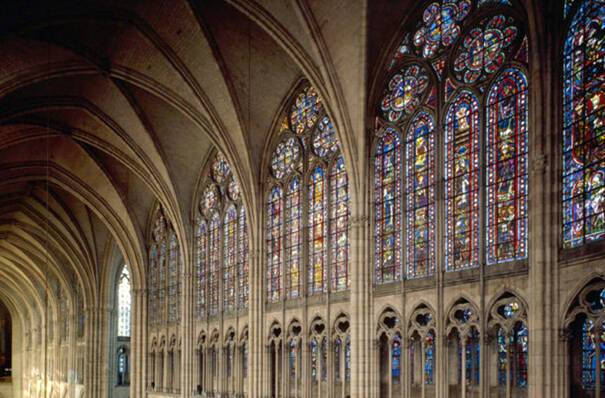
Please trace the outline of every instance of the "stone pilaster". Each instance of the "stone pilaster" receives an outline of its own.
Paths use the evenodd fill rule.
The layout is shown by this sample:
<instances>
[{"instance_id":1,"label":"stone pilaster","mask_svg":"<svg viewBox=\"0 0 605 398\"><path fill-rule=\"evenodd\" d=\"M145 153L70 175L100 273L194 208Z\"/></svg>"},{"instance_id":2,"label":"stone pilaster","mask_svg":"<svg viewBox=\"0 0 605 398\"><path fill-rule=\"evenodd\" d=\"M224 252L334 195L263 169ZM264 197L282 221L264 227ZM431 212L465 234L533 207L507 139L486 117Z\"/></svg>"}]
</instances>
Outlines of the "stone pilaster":
<instances>
[{"instance_id":1,"label":"stone pilaster","mask_svg":"<svg viewBox=\"0 0 605 398\"><path fill-rule=\"evenodd\" d=\"M371 268L368 264L369 256L368 244L370 240L369 227L369 217L351 217L351 231L350 261L351 281L351 354L352 358L351 397L371 397L371 383L373 379L371 361L372 350L371 343L373 339L372 332L372 313L370 304L372 299L371 288L372 283Z\"/></svg>"}]
</instances>

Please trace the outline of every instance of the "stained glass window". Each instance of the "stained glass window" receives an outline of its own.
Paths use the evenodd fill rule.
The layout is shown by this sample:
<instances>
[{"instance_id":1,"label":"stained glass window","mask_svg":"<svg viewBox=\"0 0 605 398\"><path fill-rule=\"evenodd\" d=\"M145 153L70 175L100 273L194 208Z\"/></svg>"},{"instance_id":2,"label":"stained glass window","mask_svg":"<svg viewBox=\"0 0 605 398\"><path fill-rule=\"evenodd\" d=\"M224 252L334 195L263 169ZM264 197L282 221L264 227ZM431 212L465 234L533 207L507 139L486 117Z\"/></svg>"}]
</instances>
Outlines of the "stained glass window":
<instances>
[{"instance_id":1,"label":"stained glass window","mask_svg":"<svg viewBox=\"0 0 605 398\"><path fill-rule=\"evenodd\" d=\"M206 222L202 219L199 219L196 231L196 286L196 313L198 317L202 317L206 315L207 309L207 263L208 241L208 230Z\"/></svg>"},{"instance_id":2,"label":"stained glass window","mask_svg":"<svg viewBox=\"0 0 605 398\"><path fill-rule=\"evenodd\" d=\"M391 368L393 383L398 384L400 383L401 369L402 364L401 363L401 336L397 333L393 338L391 352Z\"/></svg>"},{"instance_id":3,"label":"stained glass window","mask_svg":"<svg viewBox=\"0 0 605 398\"><path fill-rule=\"evenodd\" d=\"M564 15L566 18L569 14L573 5L575 0L565 0L564 5Z\"/></svg>"},{"instance_id":4,"label":"stained glass window","mask_svg":"<svg viewBox=\"0 0 605 398\"><path fill-rule=\"evenodd\" d=\"M300 134L304 132L306 128L311 128L315 124L319 117L319 113L322 108L321 100L315 89L311 86L303 90L297 97L291 111L290 119L293 130L298 134Z\"/></svg>"},{"instance_id":5,"label":"stained glass window","mask_svg":"<svg viewBox=\"0 0 605 398\"><path fill-rule=\"evenodd\" d=\"M176 321L179 317L179 270L179 250L176 235L172 229L169 234L169 245L168 268L168 321L171 322Z\"/></svg>"},{"instance_id":6,"label":"stained glass window","mask_svg":"<svg viewBox=\"0 0 605 398\"><path fill-rule=\"evenodd\" d=\"M448 109L445 122L445 168L446 188L445 192L446 206L446 269L451 271L478 266L479 218L479 105L475 96L470 91L462 91L454 99Z\"/></svg>"},{"instance_id":7,"label":"stained glass window","mask_svg":"<svg viewBox=\"0 0 605 398\"><path fill-rule=\"evenodd\" d=\"M605 164L602 160L605 156L605 135L602 128L605 123L605 91L603 87L603 76L605 72L605 6L603 0L583 0L579 5L571 22L564 46L563 75L564 79L563 110L563 233L564 247L575 247L591 241L599 240L605 238Z\"/></svg>"},{"instance_id":8,"label":"stained glass window","mask_svg":"<svg viewBox=\"0 0 605 398\"><path fill-rule=\"evenodd\" d=\"M152 239L149 256L150 286L149 294L150 318L150 324L155 325L166 321L171 322L178 321L180 317L179 295L180 277L180 267L179 244L175 233L171 225L165 217L161 209L156 213L151 234Z\"/></svg>"},{"instance_id":9,"label":"stained glass window","mask_svg":"<svg viewBox=\"0 0 605 398\"><path fill-rule=\"evenodd\" d=\"M227 190L229 198L233 201L236 201L240 199L240 192L239 185L235 179L236 178L231 178L228 184Z\"/></svg>"},{"instance_id":10,"label":"stained glass window","mask_svg":"<svg viewBox=\"0 0 605 398\"><path fill-rule=\"evenodd\" d=\"M213 184L209 184L204 191L203 196L203 210L207 213L216 208L218 205L220 198L217 186Z\"/></svg>"},{"instance_id":11,"label":"stained glass window","mask_svg":"<svg viewBox=\"0 0 605 398\"><path fill-rule=\"evenodd\" d=\"M249 294L249 251L248 234L246 214L245 210L241 207L239 217L238 248L239 253L238 256L238 298L239 302L238 304L239 308L245 308L248 306Z\"/></svg>"},{"instance_id":12,"label":"stained glass window","mask_svg":"<svg viewBox=\"0 0 605 398\"><path fill-rule=\"evenodd\" d=\"M286 295L289 299L298 297L302 294L301 289L302 277L301 273L302 251L302 202L301 198L302 194L301 182L299 176L294 176L291 180L287 189L286 204L286 222L285 226L286 230L285 242L286 260L285 270L286 276Z\"/></svg>"},{"instance_id":13,"label":"stained glass window","mask_svg":"<svg viewBox=\"0 0 605 398\"><path fill-rule=\"evenodd\" d=\"M425 354L424 361L424 384L431 385L434 383L435 356L435 336L432 330L427 333L427 334L424 340L424 348Z\"/></svg>"},{"instance_id":14,"label":"stained glass window","mask_svg":"<svg viewBox=\"0 0 605 398\"><path fill-rule=\"evenodd\" d=\"M230 205L226 211L224 222L223 242L224 246L222 264L223 262L223 311L232 311L235 307L235 281L236 273L237 251L237 211L234 205Z\"/></svg>"},{"instance_id":15,"label":"stained glass window","mask_svg":"<svg viewBox=\"0 0 605 398\"><path fill-rule=\"evenodd\" d=\"M212 176L217 183L223 183L231 174L230 166L227 161L221 153L218 153L214 162L212 166Z\"/></svg>"},{"instance_id":16,"label":"stained glass window","mask_svg":"<svg viewBox=\"0 0 605 398\"><path fill-rule=\"evenodd\" d=\"M309 184L309 230L308 234L309 250L309 271L308 275L309 279L308 294L312 294L324 292L326 288L326 265L327 261L326 238L326 213L327 209L326 196L326 180L324 168L318 166L313 170Z\"/></svg>"},{"instance_id":17,"label":"stained glass window","mask_svg":"<svg viewBox=\"0 0 605 398\"><path fill-rule=\"evenodd\" d=\"M375 227L375 283L384 283L398 280L401 275L401 164L401 151L399 134L391 128L385 130L379 140L376 148L374 177L375 185L374 189Z\"/></svg>"},{"instance_id":18,"label":"stained glass window","mask_svg":"<svg viewBox=\"0 0 605 398\"><path fill-rule=\"evenodd\" d=\"M213 315L217 314L219 305L219 279L221 274L220 253L220 238L221 220L219 214L215 212L211 217L209 229L209 246L208 250L209 254L208 261L208 306L209 314Z\"/></svg>"},{"instance_id":19,"label":"stained glass window","mask_svg":"<svg viewBox=\"0 0 605 398\"><path fill-rule=\"evenodd\" d=\"M280 179L292 172L297 167L301 157L300 148L299 144L297 142L296 138L290 137L281 142L277 147L273 156L271 165L273 173L276 178Z\"/></svg>"},{"instance_id":20,"label":"stained glass window","mask_svg":"<svg viewBox=\"0 0 605 398\"><path fill-rule=\"evenodd\" d=\"M477 329L473 328L466 338L465 366L466 368L466 383L472 385L478 385L480 378L480 346L479 333Z\"/></svg>"},{"instance_id":21,"label":"stained glass window","mask_svg":"<svg viewBox=\"0 0 605 398\"><path fill-rule=\"evenodd\" d=\"M412 53L410 42L411 41L409 32L407 33L402 40L397 48L394 52L388 65L389 70L394 69L392 68L403 61L404 57Z\"/></svg>"},{"instance_id":22,"label":"stained glass window","mask_svg":"<svg viewBox=\"0 0 605 398\"><path fill-rule=\"evenodd\" d=\"M487 258L488 264L510 260L526 258L527 237L527 82L524 73L517 69L509 69L504 71L489 91L487 103Z\"/></svg>"},{"instance_id":23,"label":"stained glass window","mask_svg":"<svg viewBox=\"0 0 605 398\"><path fill-rule=\"evenodd\" d=\"M118 349L117 358L117 385L121 386L125 386L129 385L129 358L128 351L126 347L123 346Z\"/></svg>"},{"instance_id":24,"label":"stained glass window","mask_svg":"<svg viewBox=\"0 0 605 398\"><path fill-rule=\"evenodd\" d=\"M495 15L485 19L476 26L465 36L454 62L454 69L456 78L461 82L471 84L484 79L492 75L500 69L508 59L513 48L512 44L519 36L517 27L513 18L502 15Z\"/></svg>"},{"instance_id":25,"label":"stained glass window","mask_svg":"<svg viewBox=\"0 0 605 398\"><path fill-rule=\"evenodd\" d=\"M351 378L351 345L350 336L348 335L346 336L345 345L345 380L350 382Z\"/></svg>"},{"instance_id":26,"label":"stained glass window","mask_svg":"<svg viewBox=\"0 0 605 398\"><path fill-rule=\"evenodd\" d=\"M595 341L594 324L592 320L586 318L582 324L582 385L585 390L593 390L596 380L596 352Z\"/></svg>"},{"instance_id":27,"label":"stained glass window","mask_svg":"<svg viewBox=\"0 0 605 398\"><path fill-rule=\"evenodd\" d=\"M158 285L158 315L160 322L164 322L166 319L166 279L167 258L166 260L167 246L166 237L163 237L160 243L159 260Z\"/></svg>"},{"instance_id":28,"label":"stained glass window","mask_svg":"<svg viewBox=\"0 0 605 398\"><path fill-rule=\"evenodd\" d=\"M76 328L76 338L81 339L84 337L85 331L86 314L84 310L84 304L82 294L78 291L74 294L76 295L75 299L76 303L76 317L77 321ZM28 337L31 338L31 334L28 334Z\"/></svg>"},{"instance_id":29,"label":"stained glass window","mask_svg":"<svg viewBox=\"0 0 605 398\"><path fill-rule=\"evenodd\" d=\"M414 64L408 66L399 73L394 74L389 81L386 92L383 98L381 108L385 118L391 122L396 122L400 120L403 115L411 115L419 105L429 84L429 79L426 72L422 66Z\"/></svg>"},{"instance_id":30,"label":"stained glass window","mask_svg":"<svg viewBox=\"0 0 605 398\"><path fill-rule=\"evenodd\" d=\"M247 340L243 343L242 350L242 377L247 380L248 372L248 344Z\"/></svg>"},{"instance_id":31,"label":"stained glass window","mask_svg":"<svg viewBox=\"0 0 605 398\"><path fill-rule=\"evenodd\" d=\"M338 151L338 141L334 127L328 116L324 116L318 123L313 139L313 147L314 151L318 156L323 157L335 152Z\"/></svg>"},{"instance_id":32,"label":"stained glass window","mask_svg":"<svg viewBox=\"0 0 605 398\"><path fill-rule=\"evenodd\" d=\"M497 350L498 384L502 386L506 386L507 381L506 377L506 373L508 360L508 350L506 334L504 328L498 328L497 335Z\"/></svg>"},{"instance_id":33,"label":"stained glass window","mask_svg":"<svg viewBox=\"0 0 605 398\"><path fill-rule=\"evenodd\" d=\"M119 278L118 289L118 336L130 337L131 317L131 290L130 275L127 267L125 265Z\"/></svg>"},{"instance_id":34,"label":"stained glass window","mask_svg":"<svg viewBox=\"0 0 605 398\"><path fill-rule=\"evenodd\" d=\"M196 231L197 312L199 317L214 316L220 312L228 312L247 307L249 289L248 272L248 247L246 217L241 198L239 185L228 162L221 153L217 152L206 169L208 171L203 181Z\"/></svg>"},{"instance_id":35,"label":"stained glass window","mask_svg":"<svg viewBox=\"0 0 605 398\"><path fill-rule=\"evenodd\" d=\"M282 250L281 246L283 217L282 210L282 202L283 192L281 187L275 186L270 192L267 211L268 215L267 220L267 277L268 285L267 289L268 301L272 302L280 300L281 295L281 284Z\"/></svg>"},{"instance_id":36,"label":"stained glass window","mask_svg":"<svg viewBox=\"0 0 605 398\"><path fill-rule=\"evenodd\" d=\"M522 322L518 322L515 326L511 340L511 347L513 362L511 370L511 380L514 380L513 385L520 388L528 388L528 362L529 358L528 356L529 334L527 326Z\"/></svg>"},{"instance_id":37,"label":"stained glass window","mask_svg":"<svg viewBox=\"0 0 605 398\"><path fill-rule=\"evenodd\" d=\"M414 44L425 58L431 58L438 54L441 49L448 47L455 42L461 31L460 24L467 16L472 6L471 0L442 0L431 3L424 11L422 18L422 24L416 31L414 35Z\"/></svg>"},{"instance_id":38,"label":"stained glass window","mask_svg":"<svg viewBox=\"0 0 605 398\"><path fill-rule=\"evenodd\" d=\"M342 348L342 343L341 338L337 337L334 342L334 378L336 382L340 383L341 379L341 375L340 371L341 369L341 365L340 360L341 362Z\"/></svg>"},{"instance_id":39,"label":"stained glass window","mask_svg":"<svg viewBox=\"0 0 605 398\"><path fill-rule=\"evenodd\" d=\"M293 98L287 114L283 114L278 130L279 135L269 161L271 171L268 185L272 187L267 199L266 228L267 258L266 268L267 288L267 300L271 302L327 292L328 288L335 291L348 289L348 216L348 180L340 149L336 128L323 108L321 99L313 87L306 85ZM303 285L305 275L308 283Z\"/></svg>"},{"instance_id":40,"label":"stained glass window","mask_svg":"<svg viewBox=\"0 0 605 398\"><path fill-rule=\"evenodd\" d=\"M479 0L478 5L478 6L482 6L490 3L495 4L511 5L510 0Z\"/></svg>"},{"instance_id":41,"label":"stained glass window","mask_svg":"<svg viewBox=\"0 0 605 398\"><path fill-rule=\"evenodd\" d=\"M158 299L157 294L159 281L158 280L159 269L158 258L158 252L156 243L153 243L149 251L149 270L148 277L149 281L148 304L149 311L148 320L150 325L156 324L158 320L157 316L158 310Z\"/></svg>"},{"instance_id":42,"label":"stained glass window","mask_svg":"<svg viewBox=\"0 0 605 398\"><path fill-rule=\"evenodd\" d=\"M407 208L406 242L407 252L407 277L415 277L431 275L434 271L435 265L435 139L433 118L427 112L420 112L412 121L407 134L406 154L407 164L406 188Z\"/></svg>"},{"instance_id":43,"label":"stained glass window","mask_svg":"<svg viewBox=\"0 0 605 398\"><path fill-rule=\"evenodd\" d=\"M311 377L312 381L317 381L318 377L319 365L319 347L316 338L314 338L316 337L312 338L310 343L311 361Z\"/></svg>"},{"instance_id":44,"label":"stained glass window","mask_svg":"<svg viewBox=\"0 0 605 398\"><path fill-rule=\"evenodd\" d=\"M348 176L345 169L344 158L339 156L331 169L330 178L330 229L331 263L330 267L332 284L331 287L333 291L346 290L349 284L348 265L349 237L348 231L349 219L349 211Z\"/></svg>"},{"instance_id":45,"label":"stained glass window","mask_svg":"<svg viewBox=\"0 0 605 398\"><path fill-rule=\"evenodd\" d=\"M588 285L583 288L575 299L574 304L567 310L565 334L569 333L568 350L570 375L569 380L570 396L577 397L597 397L605 384L605 282L600 278L594 280ZM524 330L520 327L520 336Z\"/></svg>"},{"instance_id":46,"label":"stained glass window","mask_svg":"<svg viewBox=\"0 0 605 398\"><path fill-rule=\"evenodd\" d=\"M527 258L527 160L528 82L523 71L528 66L526 24L514 10L511 0L433 0L426 2L417 21L406 23L403 38L386 65L389 75L383 80L384 89L376 108L374 164L374 284L381 284L408 278L432 276L437 266L454 271ZM438 133L443 135L443 168L437 166L437 149ZM438 246L444 247L444 265L436 264ZM438 234L436 219L445 219L444 234ZM444 179L444 190L437 189L440 179ZM442 198L445 205L438 210L437 204ZM405 148L400 148L400 139L404 140Z\"/></svg>"},{"instance_id":47,"label":"stained glass window","mask_svg":"<svg viewBox=\"0 0 605 398\"><path fill-rule=\"evenodd\" d=\"M525 323L527 318L527 314L523 305L516 299L505 294L505 297L494 304L496 311L490 311L490 319L487 324L496 324L495 347L495 362L497 377L497 382L500 393L504 393L510 386L516 389L525 389L528 385L528 370L529 336L528 330Z\"/></svg>"},{"instance_id":48,"label":"stained glass window","mask_svg":"<svg viewBox=\"0 0 605 398\"><path fill-rule=\"evenodd\" d=\"M289 343L289 353L288 357L289 359L289 368L290 372L289 373L291 381L292 382L295 380L296 376L296 367L297 347L297 343L295 339L291 339Z\"/></svg>"},{"instance_id":49,"label":"stained glass window","mask_svg":"<svg viewBox=\"0 0 605 398\"><path fill-rule=\"evenodd\" d=\"M327 338L324 337L322 340L321 347L321 377L322 381L326 381L327 379L327 372L328 368L327 363L327 357L328 353L327 346Z\"/></svg>"}]
</instances>

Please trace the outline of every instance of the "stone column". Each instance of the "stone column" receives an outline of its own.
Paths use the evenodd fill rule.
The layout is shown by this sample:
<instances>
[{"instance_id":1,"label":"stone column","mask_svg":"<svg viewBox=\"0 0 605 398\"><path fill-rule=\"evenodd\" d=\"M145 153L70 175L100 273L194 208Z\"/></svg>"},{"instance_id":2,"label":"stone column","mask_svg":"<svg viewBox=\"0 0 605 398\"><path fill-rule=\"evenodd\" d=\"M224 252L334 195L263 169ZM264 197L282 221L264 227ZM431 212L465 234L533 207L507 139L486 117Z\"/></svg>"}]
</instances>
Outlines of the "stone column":
<instances>
[{"instance_id":1,"label":"stone column","mask_svg":"<svg viewBox=\"0 0 605 398\"><path fill-rule=\"evenodd\" d=\"M309 379L310 381L310 375L309 346L309 342L306 334L304 328L302 334L300 341L301 347L302 360L301 379L302 381L301 396L305 398L309 396L310 386Z\"/></svg>"},{"instance_id":2,"label":"stone column","mask_svg":"<svg viewBox=\"0 0 605 398\"><path fill-rule=\"evenodd\" d=\"M179 364L175 366L179 369L178 382L173 383L179 387L181 397L191 397L195 387L193 375L194 370L192 354L193 354L193 343L195 339L194 332L193 311L195 298L193 292L193 275L191 271L194 268L192 264L189 269L185 269L181 277L181 287L182 291L180 296L181 302L181 344L180 348L175 348L176 352L180 352L179 359ZM194 256L189 257L194 258Z\"/></svg>"},{"instance_id":3,"label":"stone column","mask_svg":"<svg viewBox=\"0 0 605 398\"><path fill-rule=\"evenodd\" d=\"M113 307L101 306L98 310L98 321L96 334L97 338L95 347L96 353L94 357L99 363L97 375L100 377L97 379L99 396L106 397L109 393L109 386L112 379L112 370L114 369L112 361L115 356L115 352L110 352L110 347L114 348L115 344L110 343L110 339L115 340L113 337L114 333L110 327L112 317Z\"/></svg>"},{"instance_id":4,"label":"stone column","mask_svg":"<svg viewBox=\"0 0 605 398\"><path fill-rule=\"evenodd\" d=\"M559 360L561 364L559 368L559 372L561 383L560 389L564 392L560 396L563 398L567 398L569 394L569 367L570 343L572 336L571 331L567 328L561 330L558 336L559 342L559 351L558 349L559 356Z\"/></svg>"},{"instance_id":5,"label":"stone column","mask_svg":"<svg viewBox=\"0 0 605 398\"><path fill-rule=\"evenodd\" d=\"M130 358L131 360L130 377L130 396L144 396L147 385L151 380L146 380L147 368L148 365L146 359L148 350L147 345L147 316L147 293L146 289L136 289L132 288L132 293L131 336L130 348L131 352ZM156 353L155 359L156 367L158 358ZM157 386L157 377L154 378Z\"/></svg>"},{"instance_id":6,"label":"stone column","mask_svg":"<svg viewBox=\"0 0 605 398\"><path fill-rule=\"evenodd\" d=\"M254 231L257 233L249 233L251 240L249 262L249 279L250 289L248 322L249 326L248 380L248 396L251 398L263 398L263 383L265 366L269 366L269 364L264 364L265 350L263 328L263 313L264 303L263 286L264 278L263 265L260 247L262 228L258 225L254 225L250 222L249 227L250 232ZM252 220L251 216L248 221Z\"/></svg>"},{"instance_id":7,"label":"stone column","mask_svg":"<svg viewBox=\"0 0 605 398\"><path fill-rule=\"evenodd\" d=\"M69 355L67 367L67 381L70 386L70 395L75 396L76 373L78 348L76 335L77 321L77 317L75 309L76 306L74 301L74 309L70 315L70 323L68 340L69 342Z\"/></svg>"},{"instance_id":8,"label":"stone column","mask_svg":"<svg viewBox=\"0 0 605 398\"><path fill-rule=\"evenodd\" d=\"M529 214L529 276L528 319L530 342L528 374L529 373L528 398L559 397L555 390L557 370L556 353L558 317L552 315L560 312L557 292L558 288L558 271L557 262L559 221L558 210L560 202L558 162L561 156L561 149L558 138L561 134L557 102L562 94L558 89L559 73L554 73L553 68L558 62L550 62L553 58L553 51L558 42L552 37L558 29L551 29L547 26L534 26L535 32L533 40L530 44L530 72L527 80L531 82L529 89L529 118L528 122L529 134L529 201L532 205ZM539 29L547 29L553 33L547 34Z\"/></svg>"},{"instance_id":9,"label":"stone column","mask_svg":"<svg viewBox=\"0 0 605 398\"><path fill-rule=\"evenodd\" d=\"M372 308L370 304L372 300L372 283L371 266L368 266L369 260L369 243L370 237L368 216L351 217L350 271L351 275L351 354L352 359L351 380L351 397L367 398L372 396L371 391L372 370L371 361L372 350L371 343L373 339L372 333L373 329Z\"/></svg>"}]
</instances>

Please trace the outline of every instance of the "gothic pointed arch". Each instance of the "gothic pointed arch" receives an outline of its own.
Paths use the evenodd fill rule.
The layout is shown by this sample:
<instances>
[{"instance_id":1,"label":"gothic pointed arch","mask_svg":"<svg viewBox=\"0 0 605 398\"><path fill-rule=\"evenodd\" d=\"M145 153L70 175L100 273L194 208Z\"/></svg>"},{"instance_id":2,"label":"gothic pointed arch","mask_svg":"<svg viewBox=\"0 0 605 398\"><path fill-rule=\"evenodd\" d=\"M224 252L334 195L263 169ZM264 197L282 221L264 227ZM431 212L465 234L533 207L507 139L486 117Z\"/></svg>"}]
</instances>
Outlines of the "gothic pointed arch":
<instances>
[{"instance_id":1,"label":"gothic pointed arch","mask_svg":"<svg viewBox=\"0 0 605 398\"><path fill-rule=\"evenodd\" d=\"M448 365L446 378L450 381L449 390L451 394L478 394L481 377L481 337L482 333L481 326L481 316L476 305L464 298L458 298L449 309L445 321L445 329L447 338L446 349L446 358Z\"/></svg>"},{"instance_id":2,"label":"gothic pointed arch","mask_svg":"<svg viewBox=\"0 0 605 398\"><path fill-rule=\"evenodd\" d=\"M350 394L351 372L351 326L349 317L345 313L341 313L336 316L332 329L332 343L331 341L333 359L334 389L336 395L341 396L346 396Z\"/></svg>"},{"instance_id":3,"label":"gothic pointed arch","mask_svg":"<svg viewBox=\"0 0 605 398\"><path fill-rule=\"evenodd\" d=\"M403 361L403 354L405 351L403 330L401 317L395 309L388 307L381 312L379 317L376 332L376 341L378 353L378 364L377 368L378 384L377 386L380 396L387 396L389 391L399 395L402 391Z\"/></svg>"},{"instance_id":4,"label":"gothic pointed arch","mask_svg":"<svg viewBox=\"0 0 605 398\"><path fill-rule=\"evenodd\" d=\"M434 397L436 392L435 386L436 352L438 345L436 340L437 336L437 318L434 311L426 304L420 303L413 311L410 317L407 330L408 364L408 373L406 376L413 394L418 394L427 397Z\"/></svg>"},{"instance_id":5,"label":"gothic pointed arch","mask_svg":"<svg viewBox=\"0 0 605 398\"><path fill-rule=\"evenodd\" d=\"M589 397L601 392L605 389L603 385L603 369L601 364L605 359L604 339L605 329L605 280L601 278L594 278L583 287L569 307L564 320L563 339L566 345L567 360L571 370L568 383L570 396Z\"/></svg>"},{"instance_id":6,"label":"gothic pointed arch","mask_svg":"<svg viewBox=\"0 0 605 398\"><path fill-rule=\"evenodd\" d=\"M349 181L334 125L324 109L323 101L314 88L306 82L302 82L288 101L278 117L276 131L267 155L266 188L265 238L267 249L266 267L267 301L271 303L281 300L347 290L349 286Z\"/></svg>"},{"instance_id":7,"label":"gothic pointed arch","mask_svg":"<svg viewBox=\"0 0 605 398\"><path fill-rule=\"evenodd\" d=\"M286 346L287 364L287 376L286 380L287 390L290 396L300 396L303 388L303 352L305 352L303 344L304 340L302 324L296 319L292 319L288 325Z\"/></svg>"},{"instance_id":8,"label":"gothic pointed arch","mask_svg":"<svg viewBox=\"0 0 605 398\"><path fill-rule=\"evenodd\" d=\"M438 270L456 271L504 263L527 261L527 168L528 104L526 16L523 7L517 1L499 1L443 0L420 3L403 24L402 37L386 62L377 80L382 85L376 90L374 114L376 118L372 151L374 285L382 285L406 279L429 278ZM437 181L445 180L445 188L439 189ZM444 200L444 206L436 205Z\"/></svg>"},{"instance_id":9,"label":"gothic pointed arch","mask_svg":"<svg viewBox=\"0 0 605 398\"><path fill-rule=\"evenodd\" d=\"M147 273L149 290L148 295L148 305L149 309L148 320L149 326L158 330L170 324L178 323L180 319L180 300L182 265L179 243L171 222L165 215L163 209L158 204L152 214L148 236L149 248Z\"/></svg>"},{"instance_id":10,"label":"gothic pointed arch","mask_svg":"<svg viewBox=\"0 0 605 398\"><path fill-rule=\"evenodd\" d=\"M220 152L214 151L207 160L207 164L203 168L193 211L195 248L195 318L201 320L224 313L229 314L243 313L248 306L249 290L249 271L248 228L245 208L242 199L239 183L224 155Z\"/></svg>"},{"instance_id":11,"label":"gothic pointed arch","mask_svg":"<svg viewBox=\"0 0 605 398\"><path fill-rule=\"evenodd\" d=\"M491 307L487 319L487 329L489 349L489 363L494 365L488 368L491 391L497 390L501 395L509 391L515 396L526 396L528 385L529 343L529 334L527 308L523 300L508 291L498 297Z\"/></svg>"}]
</instances>

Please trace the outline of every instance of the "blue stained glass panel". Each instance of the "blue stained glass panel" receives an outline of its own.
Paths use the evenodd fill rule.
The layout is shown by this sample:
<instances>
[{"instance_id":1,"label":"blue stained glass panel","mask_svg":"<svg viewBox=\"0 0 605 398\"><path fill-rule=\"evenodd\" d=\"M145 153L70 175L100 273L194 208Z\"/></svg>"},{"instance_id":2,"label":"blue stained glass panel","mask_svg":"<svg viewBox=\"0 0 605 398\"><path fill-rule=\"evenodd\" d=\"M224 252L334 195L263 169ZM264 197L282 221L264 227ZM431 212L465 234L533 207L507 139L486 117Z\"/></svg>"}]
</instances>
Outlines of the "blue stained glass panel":
<instances>
[{"instance_id":1,"label":"blue stained glass panel","mask_svg":"<svg viewBox=\"0 0 605 398\"><path fill-rule=\"evenodd\" d=\"M376 147L374 170L374 205L375 229L374 233L375 245L375 272L374 279L375 285L395 281L401 278L402 259L401 246L401 202L402 198L401 187L402 164L401 159L401 147L399 135L396 130L389 128L383 132Z\"/></svg>"},{"instance_id":2,"label":"blue stained glass panel","mask_svg":"<svg viewBox=\"0 0 605 398\"><path fill-rule=\"evenodd\" d=\"M563 77L564 81L563 106L563 238L564 247L576 247L605 237L605 90L604 86L605 66L605 2L601 0L584 0L579 5L574 15L565 41L563 55Z\"/></svg>"}]
</instances>

